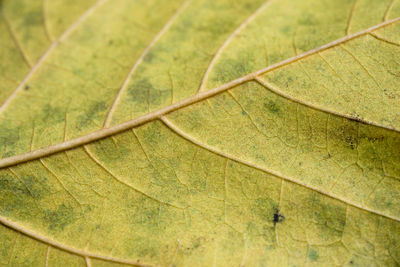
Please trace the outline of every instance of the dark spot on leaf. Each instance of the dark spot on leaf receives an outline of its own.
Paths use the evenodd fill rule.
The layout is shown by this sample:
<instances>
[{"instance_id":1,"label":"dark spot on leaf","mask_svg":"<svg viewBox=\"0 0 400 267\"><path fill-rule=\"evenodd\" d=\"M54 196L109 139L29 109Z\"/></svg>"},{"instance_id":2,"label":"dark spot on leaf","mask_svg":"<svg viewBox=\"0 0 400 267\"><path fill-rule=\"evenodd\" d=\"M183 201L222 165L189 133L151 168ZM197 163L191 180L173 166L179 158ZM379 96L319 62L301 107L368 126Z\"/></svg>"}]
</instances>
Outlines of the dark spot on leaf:
<instances>
[{"instance_id":1,"label":"dark spot on leaf","mask_svg":"<svg viewBox=\"0 0 400 267\"><path fill-rule=\"evenodd\" d=\"M9 127L5 121L4 123L0 124L0 147L5 147L6 149L10 151L6 151L3 155L5 157L11 156L15 153L12 149L19 140L20 138L21 126L20 126L13 128Z\"/></svg>"},{"instance_id":2,"label":"dark spot on leaf","mask_svg":"<svg viewBox=\"0 0 400 267\"><path fill-rule=\"evenodd\" d=\"M279 209L276 209L273 215L273 222L275 226L277 222L278 223L279 223L284 221L285 219L285 217L281 214L279 213Z\"/></svg>"},{"instance_id":3,"label":"dark spot on leaf","mask_svg":"<svg viewBox=\"0 0 400 267\"><path fill-rule=\"evenodd\" d=\"M29 85L25 85L24 90L28 91L30 89Z\"/></svg>"},{"instance_id":4,"label":"dark spot on leaf","mask_svg":"<svg viewBox=\"0 0 400 267\"><path fill-rule=\"evenodd\" d=\"M212 78L217 82L227 82L235 78L235 77L242 76L252 71L254 63L252 59L254 55L251 55L251 51L244 51L239 54L239 58L235 59L230 58L225 60L216 66L216 76Z\"/></svg>"},{"instance_id":5,"label":"dark spot on leaf","mask_svg":"<svg viewBox=\"0 0 400 267\"><path fill-rule=\"evenodd\" d=\"M147 79L143 79L141 80L136 82L132 85L130 87L128 92L131 99L134 103L145 103L149 101L149 93L153 88L152 84Z\"/></svg>"},{"instance_id":6,"label":"dark spot on leaf","mask_svg":"<svg viewBox=\"0 0 400 267\"><path fill-rule=\"evenodd\" d=\"M162 125L157 122L149 125L148 127L144 128L143 135L142 135L144 139L147 143L154 144L156 144L162 142L164 139L165 141L165 136L162 131L162 129L163 125Z\"/></svg>"},{"instance_id":7,"label":"dark spot on leaf","mask_svg":"<svg viewBox=\"0 0 400 267\"><path fill-rule=\"evenodd\" d=\"M316 250L312 249L310 249L308 253L308 258L312 261L316 261L319 257L318 252Z\"/></svg>"},{"instance_id":8,"label":"dark spot on leaf","mask_svg":"<svg viewBox=\"0 0 400 267\"><path fill-rule=\"evenodd\" d=\"M349 144L351 149L354 150L357 146L357 141L355 137L353 136L346 136L345 138L345 142Z\"/></svg>"},{"instance_id":9,"label":"dark spot on leaf","mask_svg":"<svg viewBox=\"0 0 400 267\"><path fill-rule=\"evenodd\" d=\"M120 161L125 159L131 152L126 146L123 146L116 144L111 138L107 138L102 140L97 143L95 143L94 148L96 152L96 156L99 157L99 160L112 162L113 161Z\"/></svg>"},{"instance_id":10,"label":"dark spot on leaf","mask_svg":"<svg viewBox=\"0 0 400 267\"><path fill-rule=\"evenodd\" d=\"M329 201L322 201L321 197L317 194L313 193L311 197L307 202L312 203L312 207L313 213L310 215L320 233L318 234L322 235L341 236L343 232L346 221L346 208L341 204L336 203Z\"/></svg>"},{"instance_id":11,"label":"dark spot on leaf","mask_svg":"<svg viewBox=\"0 0 400 267\"><path fill-rule=\"evenodd\" d=\"M4 214L13 214L17 211L18 216L25 219L37 215L37 208L36 201L43 197L43 188L39 185L35 185L35 188L28 188L29 185L25 184L32 178L22 176L18 178L14 176L8 175L2 175L0 178L0 211ZM21 182L22 179L25 182Z\"/></svg>"},{"instance_id":12,"label":"dark spot on leaf","mask_svg":"<svg viewBox=\"0 0 400 267\"><path fill-rule=\"evenodd\" d=\"M193 249L197 249L199 246L200 248L201 242L200 238L199 238L195 240L193 244Z\"/></svg>"},{"instance_id":13,"label":"dark spot on leaf","mask_svg":"<svg viewBox=\"0 0 400 267\"><path fill-rule=\"evenodd\" d=\"M45 211L44 213L43 219L49 223L49 229L52 230L63 230L66 226L70 224L76 220L76 216L73 207L68 204L64 204L59 205L56 211L49 210Z\"/></svg>"},{"instance_id":14,"label":"dark spot on leaf","mask_svg":"<svg viewBox=\"0 0 400 267\"><path fill-rule=\"evenodd\" d=\"M279 111L280 109L279 108L274 101L270 100L269 102L264 104L264 107L270 111L274 113L280 112Z\"/></svg>"},{"instance_id":15,"label":"dark spot on leaf","mask_svg":"<svg viewBox=\"0 0 400 267\"><path fill-rule=\"evenodd\" d=\"M360 122L358 123L366 124L366 122L361 118L359 114L355 113L354 115L353 113L353 116L349 118L347 118L351 121Z\"/></svg>"},{"instance_id":16,"label":"dark spot on leaf","mask_svg":"<svg viewBox=\"0 0 400 267\"><path fill-rule=\"evenodd\" d=\"M79 125L81 127L83 127L88 124L95 119L98 114L103 111L107 109L107 105L103 102L96 102L98 103L93 103L86 112L78 117Z\"/></svg>"},{"instance_id":17,"label":"dark spot on leaf","mask_svg":"<svg viewBox=\"0 0 400 267\"><path fill-rule=\"evenodd\" d=\"M341 141L339 142L349 147L353 150L358 147L359 142L358 137L357 124L355 123L347 123L344 125L340 126L335 129L331 129L331 136L336 138Z\"/></svg>"},{"instance_id":18,"label":"dark spot on leaf","mask_svg":"<svg viewBox=\"0 0 400 267\"><path fill-rule=\"evenodd\" d=\"M30 194L27 188L20 182L14 177L8 176L9 175L0 178L0 191L3 195L5 192L6 191L10 191L14 193L16 194L14 195L21 195L19 194L26 195L30 195Z\"/></svg>"},{"instance_id":19,"label":"dark spot on leaf","mask_svg":"<svg viewBox=\"0 0 400 267\"><path fill-rule=\"evenodd\" d=\"M22 176L21 179L25 185L29 190L30 195L35 199L39 199L42 198L44 193L49 191L49 188L45 185L41 183L46 181L45 177L44 179L43 177L42 182L37 178L33 176L29 175L25 176Z\"/></svg>"},{"instance_id":20,"label":"dark spot on leaf","mask_svg":"<svg viewBox=\"0 0 400 267\"><path fill-rule=\"evenodd\" d=\"M42 121L46 122L50 122L57 123L64 121L65 117L65 112L58 107L54 107L49 104L46 104L43 108L43 110Z\"/></svg>"},{"instance_id":21,"label":"dark spot on leaf","mask_svg":"<svg viewBox=\"0 0 400 267\"><path fill-rule=\"evenodd\" d=\"M147 63L151 63L155 57L154 53L151 53L151 52L147 54L143 59L143 61Z\"/></svg>"}]
</instances>

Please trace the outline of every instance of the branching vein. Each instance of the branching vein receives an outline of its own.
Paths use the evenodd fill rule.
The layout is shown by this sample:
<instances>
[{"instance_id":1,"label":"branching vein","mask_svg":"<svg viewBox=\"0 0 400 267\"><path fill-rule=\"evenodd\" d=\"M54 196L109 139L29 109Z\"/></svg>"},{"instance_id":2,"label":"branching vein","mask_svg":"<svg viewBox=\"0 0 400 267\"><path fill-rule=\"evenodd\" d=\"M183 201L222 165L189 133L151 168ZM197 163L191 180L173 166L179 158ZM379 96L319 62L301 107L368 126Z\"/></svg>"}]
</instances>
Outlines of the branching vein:
<instances>
[{"instance_id":1,"label":"branching vein","mask_svg":"<svg viewBox=\"0 0 400 267\"><path fill-rule=\"evenodd\" d=\"M49 245L76 255L84 257L88 257L112 262L125 264L144 267L150 267L150 265L144 264L129 260L115 258L110 256L105 256L85 251L69 246L63 244L48 238L40 234L19 225L19 223L13 221L7 218L0 215L0 223L20 233L30 237L36 240Z\"/></svg>"},{"instance_id":2,"label":"branching vein","mask_svg":"<svg viewBox=\"0 0 400 267\"><path fill-rule=\"evenodd\" d=\"M27 75L15 90L11 94L8 98L3 104L0 108L0 115L11 102L17 95L25 86L29 79L32 77L47 58L58 45L62 41L66 38L84 21L99 7L108 0L99 0L76 21L56 40L50 46L41 57L36 64L35 64Z\"/></svg>"},{"instance_id":3,"label":"branching vein","mask_svg":"<svg viewBox=\"0 0 400 267\"><path fill-rule=\"evenodd\" d=\"M104 127L108 128L111 122L112 116L123 94L127 87L132 76L145 57L147 55L157 42L171 26L175 21L176 19L182 12L187 6L191 0L186 0L182 5L169 20L159 33L155 37L151 42L145 49L133 66L128 75L125 79L112 105L104 123Z\"/></svg>"},{"instance_id":4,"label":"branching vein","mask_svg":"<svg viewBox=\"0 0 400 267\"><path fill-rule=\"evenodd\" d=\"M161 201L138 189L131 185L125 182L118 177L114 174L100 162L86 146L84 146L84 149L88 156L102 169L110 175L117 181L122 184L123 184L136 192L141 194L148 198L153 200L158 203L164 204L178 209L182 209L185 207L180 207L173 204Z\"/></svg>"},{"instance_id":5,"label":"branching vein","mask_svg":"<svg viewBox=\"0 0 400 267\"><path fill-rule=\"evenodd\" d=\"M170 121L165 117L160 117L167 127L180 136L185 139L196 145L213 153L231 160L245 165L264 172L268 174L272 175L289 182L296 184L334 199L338 200L346 204L372 213L384 217L400 222L400 218L382 213L378 211L353 203L350 201L345 199L323 191L315 187L306 184L300 181L296 181L289 177L287 177L280 173L257 165L256 164L239 158L228 154L217 149L202 143L198 141L194 138L184 132L176 126Z\"/></svg>"},{"instance_id":6,"label":"branching vein","mask_svg":"<svg viewBox=\"0 0 400 267\"><path fill-rule=\"evenodd\" d=\"M23 59L29 67L32 67L32 63L30 61L28 57L24 51L21 45L21 44L16 36L12 27L5 15L3 9L4 8L0 8L0 12L2 12L3 13L2 16L7 29L14 43L21 55ZM0 110L1 112L1 107Z\"/></svg>"},{"instance_id":7,"label":"branching vein","mask_svg":"<svg viewBox=\"0 0 400 267\"><path fill-rule=\"evenodd\" d=\"M46 156L62 151L70 149L110 136L159 118L164 115L211 97L243 83L256 79L258 76L282 67L307 57L328 49L342 44L359 37L363 36L383 27L400 21L400 17L387 21L351 35L346 36L306 52L287 59L273 65L238 78L220 86L194 95L181 101L144 115L109 128L105 128L77 138L41 149L1 159L0 162L0 168L2 168L31 160L37 159ZM392 127L369 123L376 126L399 132L400 130ZM349 116L336 113L336 115L356 120L360 120ZM363 121L365 124L370 122ZM105 0L101 0L103 3Z\"/></svg>"},{"instance_id":8,"label":"branching vein","mask_svg":"<svg viewBox=\"0 0 400 267\"><path fill-rule=\"evenodd\" d=\"M212 59L202 79L198 92L200 92L204 90L205 84L211 71L220 55L221 55L223 51L228 45L239 33L241 31L252 21L256 18L255 17L273 0L268 0L263 4L250 16L229 36L218 50Z\"/></svg>"}]
</instances>

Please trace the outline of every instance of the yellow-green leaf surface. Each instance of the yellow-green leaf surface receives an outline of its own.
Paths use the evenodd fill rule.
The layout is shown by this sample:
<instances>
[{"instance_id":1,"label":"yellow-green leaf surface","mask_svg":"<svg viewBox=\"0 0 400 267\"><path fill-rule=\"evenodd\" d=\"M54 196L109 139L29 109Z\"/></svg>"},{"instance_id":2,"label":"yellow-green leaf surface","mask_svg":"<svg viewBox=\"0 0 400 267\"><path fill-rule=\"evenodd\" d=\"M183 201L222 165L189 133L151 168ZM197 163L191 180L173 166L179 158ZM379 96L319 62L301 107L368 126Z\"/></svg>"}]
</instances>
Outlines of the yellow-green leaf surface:
<instances>
[{"instance_id":1,"label":"yellow-green leaf surface","mask_svg":"<svg viewBox=\"0 0 400 267\"><path fill-rule=\"evenodd\" d=\"M0 0L0 266L344 266L400 266L400 0L394 0L134 0Z\"/></svg>"}]
</instances>

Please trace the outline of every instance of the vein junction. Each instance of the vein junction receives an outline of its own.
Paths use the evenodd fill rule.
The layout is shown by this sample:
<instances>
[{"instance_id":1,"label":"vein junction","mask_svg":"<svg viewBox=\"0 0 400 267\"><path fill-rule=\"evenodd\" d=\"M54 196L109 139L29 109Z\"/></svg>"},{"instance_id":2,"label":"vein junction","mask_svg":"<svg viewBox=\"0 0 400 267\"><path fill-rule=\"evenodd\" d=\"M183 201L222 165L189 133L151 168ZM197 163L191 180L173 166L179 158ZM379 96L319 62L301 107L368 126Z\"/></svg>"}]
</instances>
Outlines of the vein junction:
<instances>
[{"instance_id":1,"label":"vein junction","mask_svg":"<svg viewBox=\"0 0 400 267\"><path fill-rule=\"evenodd\" d=\"M349 35L322 46L288 59L272 65L266 68L244 76L227 83L216 88L201 92L186 99L163 108L131 120L109 128L105 128L77 138L69 140L65 142L22 154L17 155L6 158L0 159L0 168L14 165L23 162L46 156L92 142L118 133L145 123L159 118L159 117L209 98L248 81L255 80L263 82L259 76L271 71L293 63L307 57L349 41L372 32L383 27L400 21L400 17L384 22L354 34ZM400 133L400 129L382 126L370 121L362 120L362 122L395 131ZM356 117L348 115L344 115L333 111L325 110L323 111L351 119L361 121ZM322 109L322 107L312 106L310 103L302 103L313 108ZM290 97L282 93L280 93L281 96ZM276 88L273 91L278 92ZM269 89L273 89L271 86Z\"/></svg>"}]
</instances>

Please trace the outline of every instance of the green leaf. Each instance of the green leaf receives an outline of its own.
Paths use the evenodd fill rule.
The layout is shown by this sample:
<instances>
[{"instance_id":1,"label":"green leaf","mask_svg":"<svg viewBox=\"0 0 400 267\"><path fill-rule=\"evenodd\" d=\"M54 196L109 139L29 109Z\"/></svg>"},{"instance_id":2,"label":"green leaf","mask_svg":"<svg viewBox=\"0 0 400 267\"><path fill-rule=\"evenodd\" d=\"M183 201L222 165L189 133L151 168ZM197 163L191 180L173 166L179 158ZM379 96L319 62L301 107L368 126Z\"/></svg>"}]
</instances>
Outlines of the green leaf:
<instances>
[{"instance_id":1,"label":"green leaf","mask_svg":"<svg viewBox=\"0 0 400 267\"><path fill-rule=\"evenodd\" d=\"M354 265L361 266L398 266L400 262L400 0L268 0L169 0L101 0L97 1L59 0L0 0L0 266L296 266Z\"/></svg>"}]
</instances>

